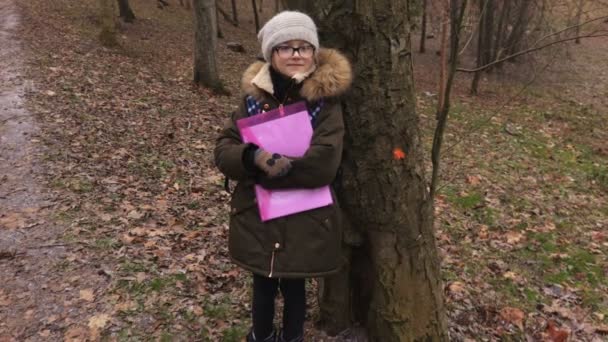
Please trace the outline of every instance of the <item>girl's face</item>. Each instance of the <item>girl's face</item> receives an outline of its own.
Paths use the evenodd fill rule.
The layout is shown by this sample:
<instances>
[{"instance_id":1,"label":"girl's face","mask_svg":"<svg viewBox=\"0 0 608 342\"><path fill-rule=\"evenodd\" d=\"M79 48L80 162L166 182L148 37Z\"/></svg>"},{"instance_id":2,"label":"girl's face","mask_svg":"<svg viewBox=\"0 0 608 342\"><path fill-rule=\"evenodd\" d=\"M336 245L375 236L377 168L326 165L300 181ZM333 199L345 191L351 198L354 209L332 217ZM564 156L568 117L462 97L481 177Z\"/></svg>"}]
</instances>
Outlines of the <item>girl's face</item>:
<instances>
[{"instance_id":1,"label":"girl's face","mask_svg":"<svg viewBox=\"0 0 608 342\"><path fill-rule=\"evenodd\" d=\"M279 72L286 76L291 77L299 73L303 73L308 71L312 68L314 61L314 56L315 50L314 46L303 40L291 40L274 46L272 56L272 66Z\"/></svg>"}]
</instances>

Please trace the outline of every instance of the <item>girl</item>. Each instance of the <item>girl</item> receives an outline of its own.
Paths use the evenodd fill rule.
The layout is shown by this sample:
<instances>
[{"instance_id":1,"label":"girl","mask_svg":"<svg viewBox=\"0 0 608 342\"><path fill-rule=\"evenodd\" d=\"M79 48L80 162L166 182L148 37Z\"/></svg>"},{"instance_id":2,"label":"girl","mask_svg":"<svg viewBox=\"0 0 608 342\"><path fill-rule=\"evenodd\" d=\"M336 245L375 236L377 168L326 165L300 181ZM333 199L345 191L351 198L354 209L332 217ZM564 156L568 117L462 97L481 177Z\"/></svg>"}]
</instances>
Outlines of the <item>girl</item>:
<instances>
[{"instance_id":1,"label":"girl","mask_svg":"<svg viewBox=\"0 0 608 342\"><path fill-rule=\"evenodd\" d=\"M253 327L247 336L247 341L303 341L303 328L305 316L305 278L326 276L338 271L344 261L341 252L342 231L340 225L340 210L332 189L333 205L261 222L253 186L258 184L268 189L303 188L315 188L332 184L341 160L344 129L341 107L337 98L349 88L352 78L350 65L345 57L335 50L319 48L317 29L311 18L300 12L285 11L274 16L259 32L258 38L265 61L252 64L242 76L243 99L218 138L214 154L217 167L228 177L238 181L231 200L229 247L231 259L237 264L253 273L253 294L252 315ZM288 158L251 144L243 143L236 125L236 120L305 100L313 128L313 135L310 147L303 157ZM273 325L275 298L280 290L284 300L283 324L281 331L276 331Z\"/></svg>"}]
</instances>

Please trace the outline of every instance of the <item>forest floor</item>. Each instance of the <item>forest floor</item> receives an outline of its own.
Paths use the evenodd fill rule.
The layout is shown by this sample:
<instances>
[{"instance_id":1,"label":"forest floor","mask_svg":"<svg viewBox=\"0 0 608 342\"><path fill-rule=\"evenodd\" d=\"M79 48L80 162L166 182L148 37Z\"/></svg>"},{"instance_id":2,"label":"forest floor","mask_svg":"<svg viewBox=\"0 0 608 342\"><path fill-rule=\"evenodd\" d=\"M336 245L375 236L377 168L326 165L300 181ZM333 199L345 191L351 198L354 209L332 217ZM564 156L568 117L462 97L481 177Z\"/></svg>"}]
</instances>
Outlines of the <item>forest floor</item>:
<instances>
[{"instance_id":1,"label":"forest floor","mask_svg":"<svg viewBox=\"0 0 608 342\"><path fill-rule=\"evenodd\" d=\"M226 238L229 195L223 191L223 179L212 163L213 141L223 122L238 100L240 75L259 53L247 2L241 9L239 28L222 21L223 35L218 47L221 75L233 95L221 97L191 85L193 32L189 12L175 2L161 10L151 1L131 0L137 21L121 25L118 48L109 49L99 46L96 1L57 0L0 0L0 315L0 341L83 341L88 340L241 341L249 326L249 275L228 261ZM608 69L608 40L598 38L526 59L484 78L479 96L468 95L469 76L458 75L444 151L441 189L436 204L436 228L441 257L451 341L529 340L536 341L600 341L608 339ZM429 53L414 55L418 105L426 150L430 149L434 119L437 56L429 39ZM312 341L340 341L348 338L329 338L312 327L318 311L310 290L307 337ZM247 53L227 50L226 42L242 43ZM266 6L261 21L271 16L271 3Z\"/></svg>"}]
</instances>

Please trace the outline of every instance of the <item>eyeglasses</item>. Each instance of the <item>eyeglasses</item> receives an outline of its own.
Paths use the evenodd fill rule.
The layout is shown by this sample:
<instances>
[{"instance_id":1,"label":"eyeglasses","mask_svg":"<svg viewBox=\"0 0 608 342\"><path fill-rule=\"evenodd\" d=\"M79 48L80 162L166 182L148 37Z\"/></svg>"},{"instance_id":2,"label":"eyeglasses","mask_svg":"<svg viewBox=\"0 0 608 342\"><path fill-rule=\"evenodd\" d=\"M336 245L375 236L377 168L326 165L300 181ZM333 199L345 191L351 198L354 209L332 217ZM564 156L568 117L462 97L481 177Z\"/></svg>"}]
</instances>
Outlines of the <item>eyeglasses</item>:
<instances>
[{"instance_id":1,"label":"eyeglasses","mask_svg":"<svg viewBox=\"0 0 608 342\"><path fill-rule=\"evenodd\" d=\"M311 58L314 53L315 47L311 45L305 45L298 47L293 47L285 45L274 47L274 51L276 51L280 58L288 58L294 56L297 51L299 56L303 58Z\"/></svg>"}]
</instances>

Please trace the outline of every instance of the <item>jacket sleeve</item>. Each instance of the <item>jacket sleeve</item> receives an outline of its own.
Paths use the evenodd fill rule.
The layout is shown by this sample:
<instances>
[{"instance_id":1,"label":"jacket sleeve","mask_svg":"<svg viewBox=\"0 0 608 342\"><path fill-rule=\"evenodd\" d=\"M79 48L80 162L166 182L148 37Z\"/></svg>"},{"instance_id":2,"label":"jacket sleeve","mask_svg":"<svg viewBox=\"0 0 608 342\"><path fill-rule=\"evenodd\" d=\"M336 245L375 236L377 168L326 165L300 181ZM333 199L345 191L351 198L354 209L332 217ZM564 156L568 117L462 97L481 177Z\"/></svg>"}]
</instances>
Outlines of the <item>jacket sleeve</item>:
<instances>
[{"instance_id":1,"label":"jacket sleeve","mask_svg":"<svg viewBox=\"0 0 608 342\"><path fill-rule=\"evenodd\" d=\"M257 176L257 183L268 189L295 188L315 188L331 184L335 177L339 166L341 162L343 145L344 127L341 105L338 101L328 101L323 109L319 114L318 120L312 138L311 145L305 154L299 158L293 158L292 164L292 168L288 174L283 177L270 179L262 175Z\"/></svg>"},{"instance_id":2,"label":"jacket sleeve","mask_svg":"<svg viewBox=\"0 0 608 342\"><path fill-rule=\"evenodd\" d=\"M226 122L217 139L214 154L214 160L216 165L221 172L229 178L234 180L241 181L255 176L257 172L245 166L243 159L243 152L251 145L242 142L242 139L236 125L236 121L245 115L244 101L242 101L238 108Z\"/></svg>"}]
</instances>

